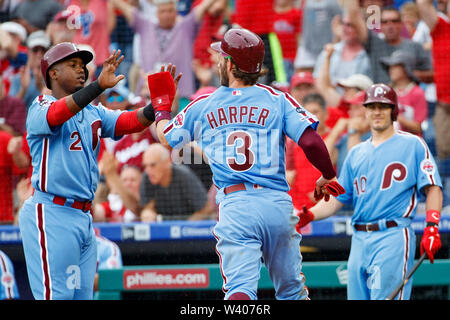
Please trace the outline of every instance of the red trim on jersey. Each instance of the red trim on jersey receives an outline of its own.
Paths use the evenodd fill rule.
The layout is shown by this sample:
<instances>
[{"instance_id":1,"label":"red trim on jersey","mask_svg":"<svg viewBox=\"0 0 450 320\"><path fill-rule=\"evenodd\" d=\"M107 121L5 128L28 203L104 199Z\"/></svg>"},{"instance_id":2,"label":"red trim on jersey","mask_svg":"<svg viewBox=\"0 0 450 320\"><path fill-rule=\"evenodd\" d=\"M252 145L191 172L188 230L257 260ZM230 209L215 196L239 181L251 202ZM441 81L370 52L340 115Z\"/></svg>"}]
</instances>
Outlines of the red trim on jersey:
<instances>
[{"instance_id":1,"label":"red trim on jersey","mask_svg":"<svg viewBox=\"0 0 450 320\"><path fill-rule=\"evenodd\" d=\"M1 271L2 271L1 274L5 274L8 273L12 276L12 272L8 272L7 264L2 254L0 254L0 259L1 265L0 263ZM11 286L5 286L6 298L6 299L10 299L13 298L13 287Z\"/></svg>"},{"instance_id":2,"label":"red trim on jersey","mask_svg":"<svg viewBox=\"0 0 450 320\"><path fill-rule=\"evenodd\" d=\"M223 279L223 283L222 290L226 294L228 290L224 288L227 282L227 278L224 273L223 266L222 256L218 250L217 246L216 244L215 250L219 258L219 264L221 275ZM219 242L219 238L212 230L212 233L215 238L217 242Z\"/></svg>"},{"instance_id":3,"label":"red trim on jersey","mask_svg":"<svg viewBox=\"0 0 450 320\"><path fill-rule=\"evenodd\" d=\"M256 86L267 90L273 95L277 96L280 94L276 92L275 93L274 89L268 86L258 83L254 85L256 85Z\"/></svg>"},{"instance_id":4,"label":"red trim on jersey","mask_svg":"<svg viewBox=\"0 0 450 320\"><path fill-rule=\"evenodd\" d=\"M409 217L409 216L413 210L415 206L416 192L416 188L414 188L414 192L413 193L410 201L410 205L407 212L404 216L405 218Z\"/></svg>"},{"instance_id":5,"label":"red trim on jersey","mask_svg":"<svg viewBox=\"0 0 450 320\"><path fill-rule=\"evenodd\" d=\"M184 114L186 114L189 109L197 102L202 100L210 96L212 94L206 94L198 97L187 105L181 112ZM174 128L173 121L168 127L164 129L163 133L166 134L171 131Z\"/></svg>"},{"instance_id":6,"label":"red trim on jersey","mask_svg":"<svg viewBox=\"0 0 450 320\"><path fill-rule=\"evenodd\" d=\"M44 227L45 228L43 208L43 204L39 203L37 205L37 225L39 232L39 238L40 250L42 262L43 275L44 295L44 300L51 300L51 293L50 276L48 258L47 241Z\"/></svg>"},{"instance_id":7,"label":"red trim on jersey","mask_svg":"<svg viewBox=\"0 0 450 320\"><path fill-rule=\"evenodd\" d=\"M403 269L403 274L402 278L405 278L407 271L407 267L409 255L409 240L408 229L406 228L404 228L405 236L405 241L406 239L405 246L405 253ZM403 300L403 296L404 286L403 286L400 292L399 296L399 300Z\"/></svg>"},{"instance_id":8,"label":"red trim on jersey","mask_svg":"<svg viewBox=\"0 0 450 320\"><path fill-rule=\"evenodd\" d=\"M49 142L48 138L44 138L43 145L42 155L41 166L40 186L41 191L46 192L47 174L48 151L48 146Z\"/></svg>"},{"instance_id":9,"label":"red trim on jersey","mask_svg":"<svg viewBox=\"0 0 450 320\"><path fill-rule=\"evenodd\" d=\"M116 122L115 131L115 136L121 136L127 134L143 131L147 127L142 124L138 119L138 118L137 114L138 110L134 110L134 111L123 112L118 118Z\"/></svg>"},{"instance_id":10,"label":"red trim on jersey","mask_svg":"<svg viewBox=\"0 0 450 320\"><path fill-rule=\"evenodd\" d=\"M52 103L51 104L48 110L47 115L47 121L50 126L57 126L61 125L71 118L75 115L68 107L66 102L66 98L62 98Z\"/></svg>"}]
</instances>

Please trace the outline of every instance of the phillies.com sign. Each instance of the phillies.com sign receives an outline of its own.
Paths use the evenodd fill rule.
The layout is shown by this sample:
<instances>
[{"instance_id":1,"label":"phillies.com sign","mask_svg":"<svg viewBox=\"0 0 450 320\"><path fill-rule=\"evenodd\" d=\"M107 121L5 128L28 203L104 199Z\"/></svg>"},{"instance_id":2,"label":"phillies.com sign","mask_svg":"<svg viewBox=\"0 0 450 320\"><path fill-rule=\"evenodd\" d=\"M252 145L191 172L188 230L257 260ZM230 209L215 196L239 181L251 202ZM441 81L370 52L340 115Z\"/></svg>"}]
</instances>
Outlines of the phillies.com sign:
<instances>
[{"instance_id":1,"label":"phillies.com sign","mask_svg":"<svg viewBox=\"0 0 450 320\"><path fill-rule=\"evenodd\" d=\"M202 268L196 268L192 269L162 269L140 270L125 270L123 274L123 283L124 289L129 290L156 289L167 289L202 288L207 288L209 285L209 273L208 269Z\"/></svg>"}]
</instances>

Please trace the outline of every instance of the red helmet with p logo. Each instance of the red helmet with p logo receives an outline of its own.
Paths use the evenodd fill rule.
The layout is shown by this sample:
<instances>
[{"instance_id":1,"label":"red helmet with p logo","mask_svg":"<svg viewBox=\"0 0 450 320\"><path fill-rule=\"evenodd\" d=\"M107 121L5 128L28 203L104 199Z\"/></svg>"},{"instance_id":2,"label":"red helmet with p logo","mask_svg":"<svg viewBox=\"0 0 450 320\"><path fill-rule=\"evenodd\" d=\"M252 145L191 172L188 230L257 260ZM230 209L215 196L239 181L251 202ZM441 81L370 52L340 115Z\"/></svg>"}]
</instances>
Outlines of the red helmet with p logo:
<instances>
[{"instance_id":1,"label":"red helmet with p logo","mask_svg":"<svg viewBox=\"0 0 450 320\"><path fill-rule=\"evenodd\" d=\"M392 116L393 121L396 121L399 112L397 95L394 89L387 85L382 83L372 84L365 92L365 95L363 105L365 106L372 103L382 103L391 105L393 107Z\"/></svg>"}]
</instances>

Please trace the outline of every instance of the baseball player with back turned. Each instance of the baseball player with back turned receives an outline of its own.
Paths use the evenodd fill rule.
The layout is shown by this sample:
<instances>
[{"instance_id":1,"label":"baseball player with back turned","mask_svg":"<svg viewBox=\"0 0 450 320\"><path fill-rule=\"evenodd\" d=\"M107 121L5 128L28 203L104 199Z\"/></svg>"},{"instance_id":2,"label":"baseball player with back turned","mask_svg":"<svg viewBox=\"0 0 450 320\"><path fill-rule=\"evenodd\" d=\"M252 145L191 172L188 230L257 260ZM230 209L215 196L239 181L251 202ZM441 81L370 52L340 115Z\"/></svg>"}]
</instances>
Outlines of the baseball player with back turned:
<instances>
[{"instance_id":1,"label":"baseball player with back turned","mask_svg":"<svg viewBox=\"0 0 450 320\"><path fill-rule=\"evenodd\" d=\"M294 229L298 219L293 213L292 199L287 193L289 187L285 175L285 140L286 134L301 146L310 160L324 175L316 182L317 197L341 194L343 190L337 182L328 152L321 138L315 131L318 123L313 115L309 113L289 95L256 82L263 73L262 66L264 54L264 44L260 37L246 29L231 29L226 32L222 41L211 45L220 57L219 63L221 86L213 93L200 96L193 101L170 121L170 106L155 108L155 114L161 114L157 127L162 142L175 149L181 148L190 141L196 140L207 157L213 173L213 180L218 189L216 200L219 205L219 217L213 232L217 242L216 248L224 282L225 299L236 300L256 299L262 257L275 287L276 299L307 299L308 295L301 272L301 256L299 248L301 235ZM149 76L149 86L153 101L154 76Z\"/></svg>"},{"instance_id":2,"label":"baseball player with back turned","mask_svg":"<svg viewBox=\"0 0 450 320\"><path fill-rule=\"evenodd\" d=\"M30 107L26 121L28 142L32 159L33 172L31 180L35 192L24 204L19 213L19 222L30 285L35 299L92 299L97 258L96 243L90 210L99 178L97 159L100 148L100 137L109 137L117 139L126 134L142 131L156 119L151 104L134 111L115 112L90 103L106 89L114 86L125 76L113 74L123 59L119 51L114 51L104 63L102 71L97 80L85 86L88 73L86 66L94 57L89 51L80 50L72 43L65 42L56 45L48 50L41 61L41 70L47 87L52 90L52 95L44 95L37 97ZM175 94L176 84L171 76L166 85L163 78L159 83L160 89L170 95ZM170 65L167 73L175 72Z\"/></svg>"},{"instance_id":3,"label":"baseball player with back turned","mask_svg":"<svg viewBox=\"0 0 450 320\"><path fill-rule=\"evenodd\" d=\"M399 112L396 92L392 88L384 84L374 84L366 90L364 104L367 109L366 114L371 130L372 138L361 143L349 151L338 179L347 192L327 202L321 201L313 207L300 213L299 229L313 220L320 220L331 216L346 203L353 205L354 211L351 222L354 229L348 263L348 281L347 288L348 300L385 300L411 269L414 262L416 241L414 231L411 226L411 222L416 213L419 191L426 195L426 225L420 245L421 255L425 252L433 264L434 254L442 247L438 230L442 200L441 180L431 153L422 138L412 134L395 130L393 126ZM408 281L395 299L409 299L411 294L412 281Z\"/></svg>"}]
</instances>

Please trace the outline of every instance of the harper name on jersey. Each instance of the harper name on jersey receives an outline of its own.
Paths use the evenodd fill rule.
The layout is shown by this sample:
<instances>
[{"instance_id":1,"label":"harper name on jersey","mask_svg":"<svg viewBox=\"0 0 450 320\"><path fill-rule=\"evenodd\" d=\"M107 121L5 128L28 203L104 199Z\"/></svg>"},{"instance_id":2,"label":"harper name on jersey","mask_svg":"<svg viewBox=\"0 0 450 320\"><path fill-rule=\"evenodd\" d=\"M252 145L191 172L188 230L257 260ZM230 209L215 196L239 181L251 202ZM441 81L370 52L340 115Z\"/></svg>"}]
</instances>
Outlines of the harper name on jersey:
<instances>
[{"instance_id":1,"label":"harper name on jersey","mask_svg":"<svg viewBox=\"0 0 450 320\"><path fill-rule=\"evenodd\" d=\"M270 112L267 108L255 106L229 106L227 107L220 107L216 110L210 112L206 114L206 118L212 130L216 128L224 125L241 123L254 124L264 127Z\"/></svg>"}]
</instances>

